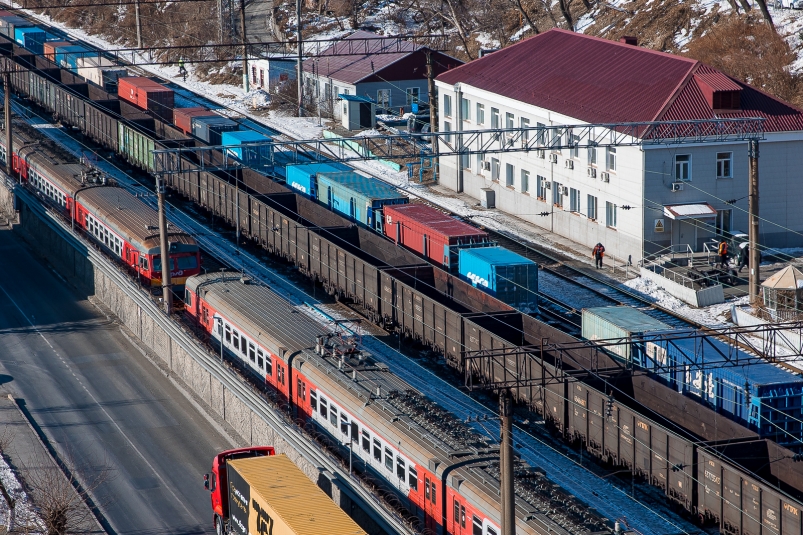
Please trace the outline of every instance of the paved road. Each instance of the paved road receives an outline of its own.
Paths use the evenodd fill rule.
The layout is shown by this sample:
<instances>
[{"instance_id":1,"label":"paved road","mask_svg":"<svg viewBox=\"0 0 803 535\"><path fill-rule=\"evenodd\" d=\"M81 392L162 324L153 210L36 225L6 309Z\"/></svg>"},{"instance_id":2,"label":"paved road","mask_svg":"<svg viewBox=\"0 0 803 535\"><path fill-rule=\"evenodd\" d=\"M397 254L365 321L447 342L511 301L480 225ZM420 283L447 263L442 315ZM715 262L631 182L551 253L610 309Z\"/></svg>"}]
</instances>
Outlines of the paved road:
<instances>
[{"instance_id":1,"label":"paved road","mask_svg":"<svg viewBox=\"0 0 803 535\"><path fill-rule=\"evenodd\" d=\"M87 301L64 287L63 281L31 255L24 243L5 227L0 227L0 381L7 391L24 400L27 409L63 457L69 459L85 482L94 478L104 465L111 473L94 493L114 533L139 535L212 533L208 493L202 488L202 474L207 471L213 455L230 444L121 333L118 326L108 321Z\"/></svg>"}]
</instances>

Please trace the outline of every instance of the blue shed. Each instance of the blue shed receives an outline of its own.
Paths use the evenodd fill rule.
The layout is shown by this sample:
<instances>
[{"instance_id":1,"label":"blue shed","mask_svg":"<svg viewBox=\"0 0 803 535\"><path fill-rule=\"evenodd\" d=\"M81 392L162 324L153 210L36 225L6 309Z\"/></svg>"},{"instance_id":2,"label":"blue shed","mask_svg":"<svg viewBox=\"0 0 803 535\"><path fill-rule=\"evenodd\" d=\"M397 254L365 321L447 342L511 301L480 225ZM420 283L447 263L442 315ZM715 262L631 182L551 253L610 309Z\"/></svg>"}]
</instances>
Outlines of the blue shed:
<instances>
[{"instance_id":1,"label":"blue shed","mask_svg":"<svg viewBox=\"0 0 803 535\"><path fill-rule=\"evenodd\" d=\"M228 147L226 150L230 155L235 157L248 167L259 168L267 166L271 164L271 159L270 154L272 146L264 144L270 142L271 138L258 133L252 130L244 130L240 131L230 131L221 133L221 145Z\"/></svg>"},{"instance_id":2,"label":"blue shed","mask_svg":"<svg viewBox=\"0 0 803 535\"><path fill-rule=\"evenodd\" d=\"M498 247L465 248L459 250L459 275L476 287L480 288L508 304L525 311L537 311L538 272L536 263L507 249Z\"/></svg>"},{"instance_id":3,"label":"blue shed","mask_svg":"<svg viewBox=\"0 0 803 535\"><path fill-rule=\"evenodd\" d=\"M20 45L36 54L44 54L44 42L46 41L47 35L45 31L37 27L33 26L31 27L16 27L14 31L14 40Z\"/></svg>"},{"instance_id":4,"label":"blue shed","mask_svg":"<svg viewBox=\"0 0 803 535\"><path fill-rule=\"evenodd\" d=\"M382 207L386 205L403 204L408 203L408 198L402 195L393 187L376 179L364 176L352 171L350 172L322 173L317 174L317 186L316 197L318 201L327 204L329 208L382 233L383 218L381 212Z\"/></svg>"},{"instance_id":5,"label":"blue shed","mask_svg":"<svg viewBox=\"0 0 803 535\"><path fill-rule=\"evenodd\" d=\"M322 173L334 173L348 171L350 168L344 164L333 162L321 162L319 163L314 163L291 165L285 166L287 185L312 198L316 198L316 188L317 174Z\"/></svg>"}]
</instances>

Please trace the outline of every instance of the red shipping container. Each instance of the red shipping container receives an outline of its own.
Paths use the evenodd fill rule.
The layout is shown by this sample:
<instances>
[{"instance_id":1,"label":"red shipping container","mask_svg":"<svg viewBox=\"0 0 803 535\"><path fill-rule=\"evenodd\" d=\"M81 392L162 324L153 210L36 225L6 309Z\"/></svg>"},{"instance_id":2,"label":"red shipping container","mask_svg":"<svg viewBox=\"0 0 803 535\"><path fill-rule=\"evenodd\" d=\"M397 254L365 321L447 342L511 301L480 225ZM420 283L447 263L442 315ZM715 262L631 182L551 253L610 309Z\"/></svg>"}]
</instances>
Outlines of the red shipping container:
<instances>
[{"instance_id":1,"label":"red shipping container","mask_svg":"<svg viewBox=\"0 0 803 535\"><path fill-rule=\"evenodd\" d=\"M174 125L186 134L192 134L192 127L191 123L193 117L212 116L217 115L217 114L203 107L193 107L189 108L174 108L173 121Z\"/></svg>"},{"instance_id":2,"label":"red shipping container","mask_svg":"<svg viewBox=\"0 0 803 535\"><path fill-rule=\"evenodd\" d=\"M173 118L174 98L174 91L152 80L142 77L126 77L118 79L118 96L142 109L147 110L167 122L172 122Z\"/></svg>"},{"instance_id":3,"label":"red shipping container","mask_svg":"<svg viewBox=\"0 0 803 535\"><path fill-rule=\"evenodd\" d=\"M450 268L457 268L457 248L453 246L489 243L489 237L487 233L468 224L460 221L430 206L418 204L407 204L403 205L388 205L384 206L384 232L389 238L415 251L438 264Z\"/></svg>"},{"instance_id":4,"label":"red shipping container","mask_svg":"<svg viewBox=\"0 0 803 535\"><path fill-rule=\"evenodd\" d=\"M68 46L76 44L70 41L62 40L64 41L50 41L44 43L44 56L51 61L55 63L55 48L62 46Z\"/></svg>"}]
</instances>

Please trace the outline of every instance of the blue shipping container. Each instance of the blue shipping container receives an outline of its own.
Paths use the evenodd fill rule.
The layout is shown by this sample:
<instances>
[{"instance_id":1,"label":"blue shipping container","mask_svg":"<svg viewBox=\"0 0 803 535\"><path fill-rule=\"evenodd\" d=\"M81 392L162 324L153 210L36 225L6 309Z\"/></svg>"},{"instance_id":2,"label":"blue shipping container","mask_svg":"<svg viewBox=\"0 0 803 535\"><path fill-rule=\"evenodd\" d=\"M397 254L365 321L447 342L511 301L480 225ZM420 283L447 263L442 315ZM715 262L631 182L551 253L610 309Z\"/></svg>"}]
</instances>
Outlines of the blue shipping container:
<instances>
[{"instance_id":1,"label":"blue shipping container","mask_svg":"<svg viewBox=\"0 0 803 535\"><path fill-rule=\"evenodd\" d=\"M338 172L336 173L318 173L317 178L317 186L316 197L318 201L326 204L333 210L376 230L381 233L383 221L381 210L384 205L399 204L406 204L408 199L397 192L395 188L377 179L366 177L355 172Z\"/></svg>"},{"instance_id":2,"label":"blue shipping container","mask_svg":"<svg viewBox=\"0 0 803 535\"><path fill-rule=\"evenodd\" d=\"M46 32L36 27L15 27L15 33L14 38L15 42L36 54L43 54L44 50L43 46L46 39Z\"/></svg>"},{"instance_id":3,"label":"blue shipping container","mask_svg":"<svg viewBox=\"0 0 803 535\"><path fill-rule=\"evenodd\" d=\"M56 47L55 52L55 63L59 66L63 68L75 71L77 68L76 62L78 57L86 57L90 55L91 51L84 47L79 45L70 45L66 46Z\"/></svg>"},{"instance_id":4,"label":"blue shipping container","mask_svg":"<svg viewBox=\"0 0 803 535\"><path fill-rule=\"evenodd\" d=\"M192 134L213 146L218 146L222 144L222 133L239 130L239 123L225 117L218 115L200 116L191 118Z\"/></svg>"},{"instance_id":5,"label":"blue shipping container","mask_svg":"<svg viewBox=\"0 0 803 535\"><path fill-rule=\"evenodd\" d=\"M242 131L235 131L223 132L221 136L221 145L232 148L226 149L229 155L235 157L248 167L259 168L271 165L271 154L272 146L263 144L271 141L271 138L263 135L251 130L244 130Z\"/></svg>"},{"instance_id":6,"label":"blue shipping container","mask_svg":"<svg viewBox=\"0 0 803 535\"><path fill-rule=\"evenodd\" d=\"M536 263L520 255L501 247L483 247L475 248L459 249L459 275L476 287L480 288L508 304L524 311L537 311L538 272Z\"/></svg>"},{"instance_id":7,"label":"blue shipping container","mask_svg":"<svg viewBox=\"0 0 803 535\"><path fill-rule=\"evenodd\" d=\"M337 172L348 171L349 167L343 164L333 162L331 163L317 163L290 165L286 165L286 181L287 185L312 198L316 198L316 190L317 174L322 173L333 173Z\"/></svg>"}]
</instances>

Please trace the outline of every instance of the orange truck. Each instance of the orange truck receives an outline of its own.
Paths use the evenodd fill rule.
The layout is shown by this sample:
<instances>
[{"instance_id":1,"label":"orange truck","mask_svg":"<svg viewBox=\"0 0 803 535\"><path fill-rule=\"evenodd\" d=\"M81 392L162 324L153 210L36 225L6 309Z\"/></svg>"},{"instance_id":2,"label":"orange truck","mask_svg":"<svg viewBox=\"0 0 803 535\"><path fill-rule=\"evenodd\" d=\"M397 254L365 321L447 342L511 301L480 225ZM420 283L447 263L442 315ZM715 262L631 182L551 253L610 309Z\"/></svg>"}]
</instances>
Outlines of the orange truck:
<instances>
[{"instance_id":1,"label":"orange truck","mask_svg":"<svg viewBox=\"0 0 803 535\"><path fill-rule=\"evenodd\" d=\"M368 535L285 455L276 455L274 448L263 446L224 451L215 457L212 464L212 472L204 477L206 487L211 493L215 532L219 535Z\"/></svg>"}]
</instances>

